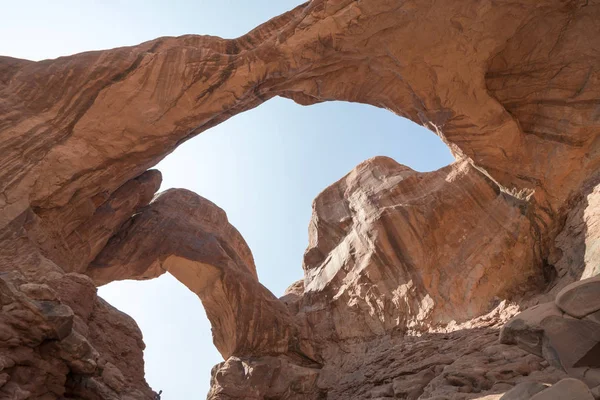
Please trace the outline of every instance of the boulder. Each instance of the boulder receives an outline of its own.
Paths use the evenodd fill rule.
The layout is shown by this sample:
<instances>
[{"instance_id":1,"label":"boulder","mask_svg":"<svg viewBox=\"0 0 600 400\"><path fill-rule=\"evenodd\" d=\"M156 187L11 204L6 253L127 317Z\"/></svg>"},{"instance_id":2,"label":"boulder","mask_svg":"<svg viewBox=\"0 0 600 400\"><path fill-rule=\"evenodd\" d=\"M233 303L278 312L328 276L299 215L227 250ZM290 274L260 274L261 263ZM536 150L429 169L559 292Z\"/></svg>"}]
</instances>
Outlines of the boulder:
<instances>
[{"instance_id":1,"label":"boulder","mask_svg":"<svg viewBox=\"0 0 600 400\"><path fill-rule=\"evenodd\" d=\"M562 312L554 303L547 303L530 308L519 314L507 323L501 330L500 341L507 344L514 344L537 355L544 356L551 364L569 371L570 369L581 367L595 368L599 367L598 355L600 339L600 325L590 320L580 320L570 317Z\"/></svg>"},{"instance_id":2,"label":"boulder","mask_svg":"<svg viewBox=\"0 0 600 400\"><path fill-rule=\"evenodd\" d=\"M535 306L520 313L503 326L500 333L500 343L517 345L523 349L539 356L542 356L544 351L544 337L546 321L551 319L562 318L563 312L557 308L553 302Z\"/></svg>"},{"instance_id":3,"label":"boulder","mask_svg":"<svg viewBox=\"0 0 600 400\"><path fill-rule=\"evenodd\" d=\"M560 381L549 388L534 395L530 400L594 400L594 398L588 387L582 382L576 379L568 378Z\"/></svg>"},{"instance_id":4,"label":"boulder","mask_svg":"<svg viewBox=\"0 0 600 400\"><path fill-rule=\"evenodd\" d=\"M502 396L499 400L529 400L534 395L548 388L548 386L542 384L537 382L524 382L517 385Z\"/></svg>"},{"instance_id":5,"label":"boulder","mask_svg":"<svg viewBox=\"0 0 600 400\"><path fill-rule=\"evenodd\" d=\"M556 305L562 310L573 317L582 318L590 314L600 311L600 274L598 276L575 282L567 286L559 292L556 298Z\"/></svg>"}]
</instances>

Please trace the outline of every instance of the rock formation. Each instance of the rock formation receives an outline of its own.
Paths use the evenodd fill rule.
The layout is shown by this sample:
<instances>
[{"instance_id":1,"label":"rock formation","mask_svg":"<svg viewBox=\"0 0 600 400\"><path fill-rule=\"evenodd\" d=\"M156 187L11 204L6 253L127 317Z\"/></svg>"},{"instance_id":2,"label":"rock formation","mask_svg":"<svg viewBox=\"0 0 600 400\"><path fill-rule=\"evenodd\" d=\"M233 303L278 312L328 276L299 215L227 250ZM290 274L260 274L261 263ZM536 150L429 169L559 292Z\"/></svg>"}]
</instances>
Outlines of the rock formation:
<instances>
[{"instance_id":1,"label":"rock formation","mask_svg":"<svg viewBox=\"0 0 600 400\"><path fill-rule=\"evenodd\" d=\"M567 390L584 399L598 393L596 281L598 272L600 129L600 2L593 0L488 1L312 0L234 40L192 35L162 38L131 47L85 53L37 62L0 56L0 396L12 399L152 399L153 394L143 378L142 335L133 321L98 297L94 286L120 279L149 279L168 271L201 298L213 327L214 343L226 360L213 369L210 399L487 398L514 397L559 398ZM380 106L432 129L450 147L457 161L438 171L422 174L382 157L366 161L316 197L304 265L305 277L278 300L259 283L250 249L220 208L195 194L178 189L153 197L160 184L160 173L149 169L179 145L209 128L275 96L284 96L304 105L339 99ZM524 307L538 305L507 323L498 342L499 328Z\"/></svg>"},{"instance_id":2,"label":"rock formation","mask_svg":"<svg viewBox=\"0 0 600 400\"><path fill-rule=\"evenodd\" d=\"M366 337L383 334L391 330L426 330L432 325L474 318L490 310L502 299L509 298L543 284L543 275L537 259L536 234L528 216L530 205L500 191L495 184L465 160L431 173L418 173L387 158L375 158L361 164L345 177L328 188L315 199L309 231L309 245L304 258L305 271L303 305L309 321L318 327L315 331L322 332L331 327L335 338Z\"/></svg>"},{"instance_id":3,"label":"rock formation","mask_svg":"<svg viewBox=\"0 0 600 400\"><path fill-rule=\"evenodd\" d=\"M238 231L228 223L225 212L209 201L183 189L166 191L155 198L150 205L142 209L113 236L105 248L91 264L87 272L98 285L121 279L150 279L169 272L200 297L213 327L214 343L225 359L233 355L244 355L297 352L306 358L311 351L302 351L297 341L300 336L286 306L258 282L255 266L250 250Z\"/></svg>"},{"instance_id":4,"label":"rock formation","mask_svg":"<svg viewBox=\"0 0 600 400\"><path fill-rule=\"evenodd\" d=\"M600 386L600 275L568 285L557 296L555 302L546 303L531 308L518 315L503 327L500 341L507 344L515 344L524 349L547 359L551 364L584 381L591 387Z\"/></svg>"}]
</instances>

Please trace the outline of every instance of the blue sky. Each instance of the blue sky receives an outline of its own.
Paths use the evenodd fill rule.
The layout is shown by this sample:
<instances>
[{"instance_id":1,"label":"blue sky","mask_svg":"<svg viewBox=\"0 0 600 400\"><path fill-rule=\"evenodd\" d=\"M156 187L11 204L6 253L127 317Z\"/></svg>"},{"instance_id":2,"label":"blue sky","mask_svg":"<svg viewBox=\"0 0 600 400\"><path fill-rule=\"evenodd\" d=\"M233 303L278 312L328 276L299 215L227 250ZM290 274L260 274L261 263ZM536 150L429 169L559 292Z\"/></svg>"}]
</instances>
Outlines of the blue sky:
<instances>
[{"instance_id":1,"label":"blue sky","mask_svg":"<svg viewBox=\"0 0 600 400\"><path fill-rule=\"evenodd\" d=\"M377 155L386 155L419 171L435 170L451 162L452 158L446 147L433 133L388 111L365 105L338 102L302 107L286 99L276 98L252 110L237 116L185 143L156 167L163 172L162 190L173 187L187 188L214 202L226 211L230 220L243 235L253 252L261 282L277 295L281 295L287 286L302 276L301 261L306 244L312 200L320 191L346 174L359 162ZM303 2L287 0L256 0L252 2L227 0L146 0L49 1L11 2L3 7L3 22L0 26L0 54L37 60L86 51L134 44L160 36L188 34L208 34L230 38L240 36L261 23ZM169 275L151 281L113 283L99 290L100 295L135 318L142 330L147 347L145 353L147 380L155 390L163 389L163 400L204 399L208 390L211 367L222 360L212 344L210 327L198 298Z\"/></svg>"}]
</instances>

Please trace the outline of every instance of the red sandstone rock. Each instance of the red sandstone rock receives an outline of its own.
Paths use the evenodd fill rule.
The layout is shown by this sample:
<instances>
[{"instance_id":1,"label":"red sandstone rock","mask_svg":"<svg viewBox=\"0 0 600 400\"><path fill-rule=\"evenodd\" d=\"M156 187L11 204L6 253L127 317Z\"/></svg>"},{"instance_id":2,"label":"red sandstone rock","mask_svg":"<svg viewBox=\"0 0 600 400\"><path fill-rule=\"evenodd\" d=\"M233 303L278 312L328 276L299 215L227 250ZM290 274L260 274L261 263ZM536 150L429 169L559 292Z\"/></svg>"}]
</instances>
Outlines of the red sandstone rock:
<instances>
[{"instance_id":1,"label":"red sandstone rock","mask_svg":"<svg viewBox=\"0 0 600 400\"><path fill-rule=\"evenodd\" d=\"M225 359L234 355L256 355L293 352L299 352L305 357L311 354L310 349L302 349L297 328L284 304L258 282L252 255L246 243L237 230L229 224L225 212L209 201L187 190L171 189L161 194L148 206L143 209L126 224L110 242L86 271L98 285L120 279L150 279L169 272L200 297L212 326L215 345Z\"/></svg>"},{"instance_id":2,"label":"red sandstone rock","mask_svg":"<svg viewBox=\"0 0 600 400\"><path fill-rule=\"evenodd\" d=\"M548 283L547 302L565 285L597 274L599 134L600 52L600 4L592 0L550 0L513 2L459 1L451 2L312 0L234 40L197 36L161 38L132 47L86 53L38 62L0 57L0 350L0 394L14 398L151 399L153 394L144 381L141 334L133 321L96 296L93 282L76 272L90 274L97 284L115 280L152 278L168 270L201 297L214 328L216 345L227 360L213 371L211 399L251 398L328 399L407 397L491 398L524 381L556 382L566 375L516 347L494 344L505 310L474 319L504 298L527 297L530 304L544 299L536 294ZM333 99L360 102L388 109L434 130L457 156L457 164L423 175L384 159L368 160L317 198L305 263L306 279L280 301L258 282L250 250L219 208L191 193L176 190L149 203L160 182L159 173L146 171L184 141L238 113L248 110L279 94L306 105ZM420 338L402 337L403 331L451 330L461 325L463 332L429 333ZM594 312L578 323L596 324Z\"/></svg>"},{"instance_id":3,"label":"red sandstone rock","mask_svg":"<svg viewBox=\"0 0 600 400\"><path fill-rule=\"evenodd\" d=\"M556 296L556 305L562 310L572 316L578 318L582 318L590 314L600 311L600 275L592 278L581 280L566 287Z\"/></svg>"},{"instance_id":4,"label":"red sandstone rock","mask_svg":"<svg viewBox=\"0 0 600 400\"><path fill-rule=\"evenodd\" d=\"M592 309L596 299L593 295L597 285L597 278L590 278L570 285L563 289L555 302L547 303L529 309L516 316L503 327L500 339L502 343L515 344L522 348L535 354L544 357L553 365L564 370L572 376L582 380L591 388L595 387L600 385L600 324L593 319L580 318ZM578 299L585 303L578 304Z\"/></svg>"},{"instance_id":5,"label":"red sandstone rock","mask_svg":"<svg viewBox=\"0 0 600 400\"><path fill-rule=\"evenodd\" d=\"M309 230L309 245L304 258L305 279L303 305L300 309L319 333L333 328L335 338L364 337L397 329L427 330L431 325L471 319L490 310L500 298L505 299L542 284L539 258L535 246L537 236L528 217L528 205L502 193L495 184L464 160L431 173L418 173L388 158L378 157L362 163L346 176L322 192L315 200Z\"/></svg>"},{"instance_id":6,"label":"red sandstone rock","mask_svg":"<svg viewBox=\"0 0 600 400\"><path fill-rule=\"evenodd\" d=\"M541 392L530 398L533 400L593 400L594 398L587 387L579 381L567 378L562 380L552 387Z\"/></svg>"}]
</instances>

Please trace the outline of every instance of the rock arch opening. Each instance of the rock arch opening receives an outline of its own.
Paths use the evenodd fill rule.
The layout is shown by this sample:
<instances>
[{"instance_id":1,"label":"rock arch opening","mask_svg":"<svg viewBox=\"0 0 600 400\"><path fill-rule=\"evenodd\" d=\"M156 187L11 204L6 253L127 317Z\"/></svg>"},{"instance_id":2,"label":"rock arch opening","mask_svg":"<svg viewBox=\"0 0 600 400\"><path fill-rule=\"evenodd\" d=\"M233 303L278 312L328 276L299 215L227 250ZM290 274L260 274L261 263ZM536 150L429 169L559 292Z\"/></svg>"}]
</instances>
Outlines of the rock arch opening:
<instances>
[{"instance_id":1,"label":"rock arch opening","mask_svg":"<svg viewBox=\"0 0 600 400\"><path fill-rule=\"evenodd\" d=\"M165 274L155 279L146 281L133 281L129 280L113 282L99 288L98 294L116 308L132 317L140 328L146 346L144 350L144 361L145 379L155 391L163 390L163 399L178 399L190 396L203 397L208 391L211 369L223 359L212 343L211 327L202 305L197 296L169 274Z\"/></svg>"},{"instance_id":2,"label":"rock arch opening","mask_svg":"<svg viewBox=\"0 0 600 400\"><path fill-rule=\"evenodd\" d=\"M139 214L133 228L129 228L122 238L111 241L102 255L93 262L90 274L98 284L124 279L149 279L168 271L202 299L205 288L214 284L213 264L224 268L223 255L238 245L236 262L247 266L246 270L255 276L257 269L263 283L279 296L291 284L302 277L302 256L308 241L306 234L309 223L313 198L365 159L383 155L393 157L422 171L435 170L451 161L452 157L444 143L430 131L384 110L365 105L348 103L327 103L306 107L300 106L289 100L276 98L253 110L235 117L181 146L157 167L163 174L163 189L168 190L151 204L152 210L144 222ZM252 330L261 331L260 341L264 341L265 326L251 326L255 309L265 313L266 305L253 303L262 286L249 281L250 289L238 290L243 279L236 275L234 284L224 291L239 291L233 297L241 297L246 290L253 295L232 305L241 315L232 319L240 322L240 326L220 326L216 329L224 338L252 337ZM207 241L198 232L207 215L213 215L209 235L214 237L216 228L223 229L229 225L222 212L212 203L190 193L169 190L170 187L186 188L212 199L227 211L230 221L233 213L244 238L231 240L232 231L222 232L219 244L211 251L207 250ZM210 311L219 310L219 315L212 315L212 321L228 320L223 310L231 307L231 300L220 300L213 292L203 298ZM244 354L237 342L216 338L218 346L226 360L231 353ZM132 285L129 281L123 286L119 283L111 283L99 289L120 304L129 296L125 293L113 296L114 291ZM149 286L135 290L136 302L145 296L155 297L157 293ZM197 264L179 256L181 249L187 256L197 244ZM188 231L182 225L184 220L193 220L189 213L193 209L203 222L193 221ZM152 342L152 335L146 342L152 352L169 351ZM162 368L149 357L146 368L154 373ZM173 279L160 278L158 286L172 287ZM165 245L163 237L177 231L175 241ZM273 321L279 332L285 318L280 315ZM243 243L245 238L250 243L256 264ZM156 315L153 329L158 329L160 315ZM310 359L309 349L299 352ZM290 343L285 343L280 351L287 351ZM273 301L266 290L266 303ZM289 341L289 333L278 341ZM220 357L212 357L213 363L220 362ZM266 341L272 352L274 342ZM134 319L140 310L132 309ZM127 241L134 238L145 238L140 241ZM164 233L152 236L151 231ZM206 323L199 329L208 329ZM208 340L204 346L213 346Z\"/></svg>"},{"instance_id":3,"label":"rock arch opening","mask_svg":"<svg viewBox=\"0 0 600 400\"><path fill-rule=\"evenodd\" d=\"M383 109L357 103L329 102L307 106L301 106L287 99L276 97L256 108L228 120L180 146L156 167L164 175L161 190L172 188L186 188L210 200L226 212L229 220L240 232L247 242L255 258L257 271L262 283L279 297L291 282L302 277L301 262L307 243L306 233L311 217L311 204L318 194L348 173L361 162L376 156L386 156L419 172L433 171L448 165L454 160L447 147L432 131ZM276 249L270 246L265 234L285 238ZM282 270L293 271L282 279Z\"/></svg>"}]
</instances>

